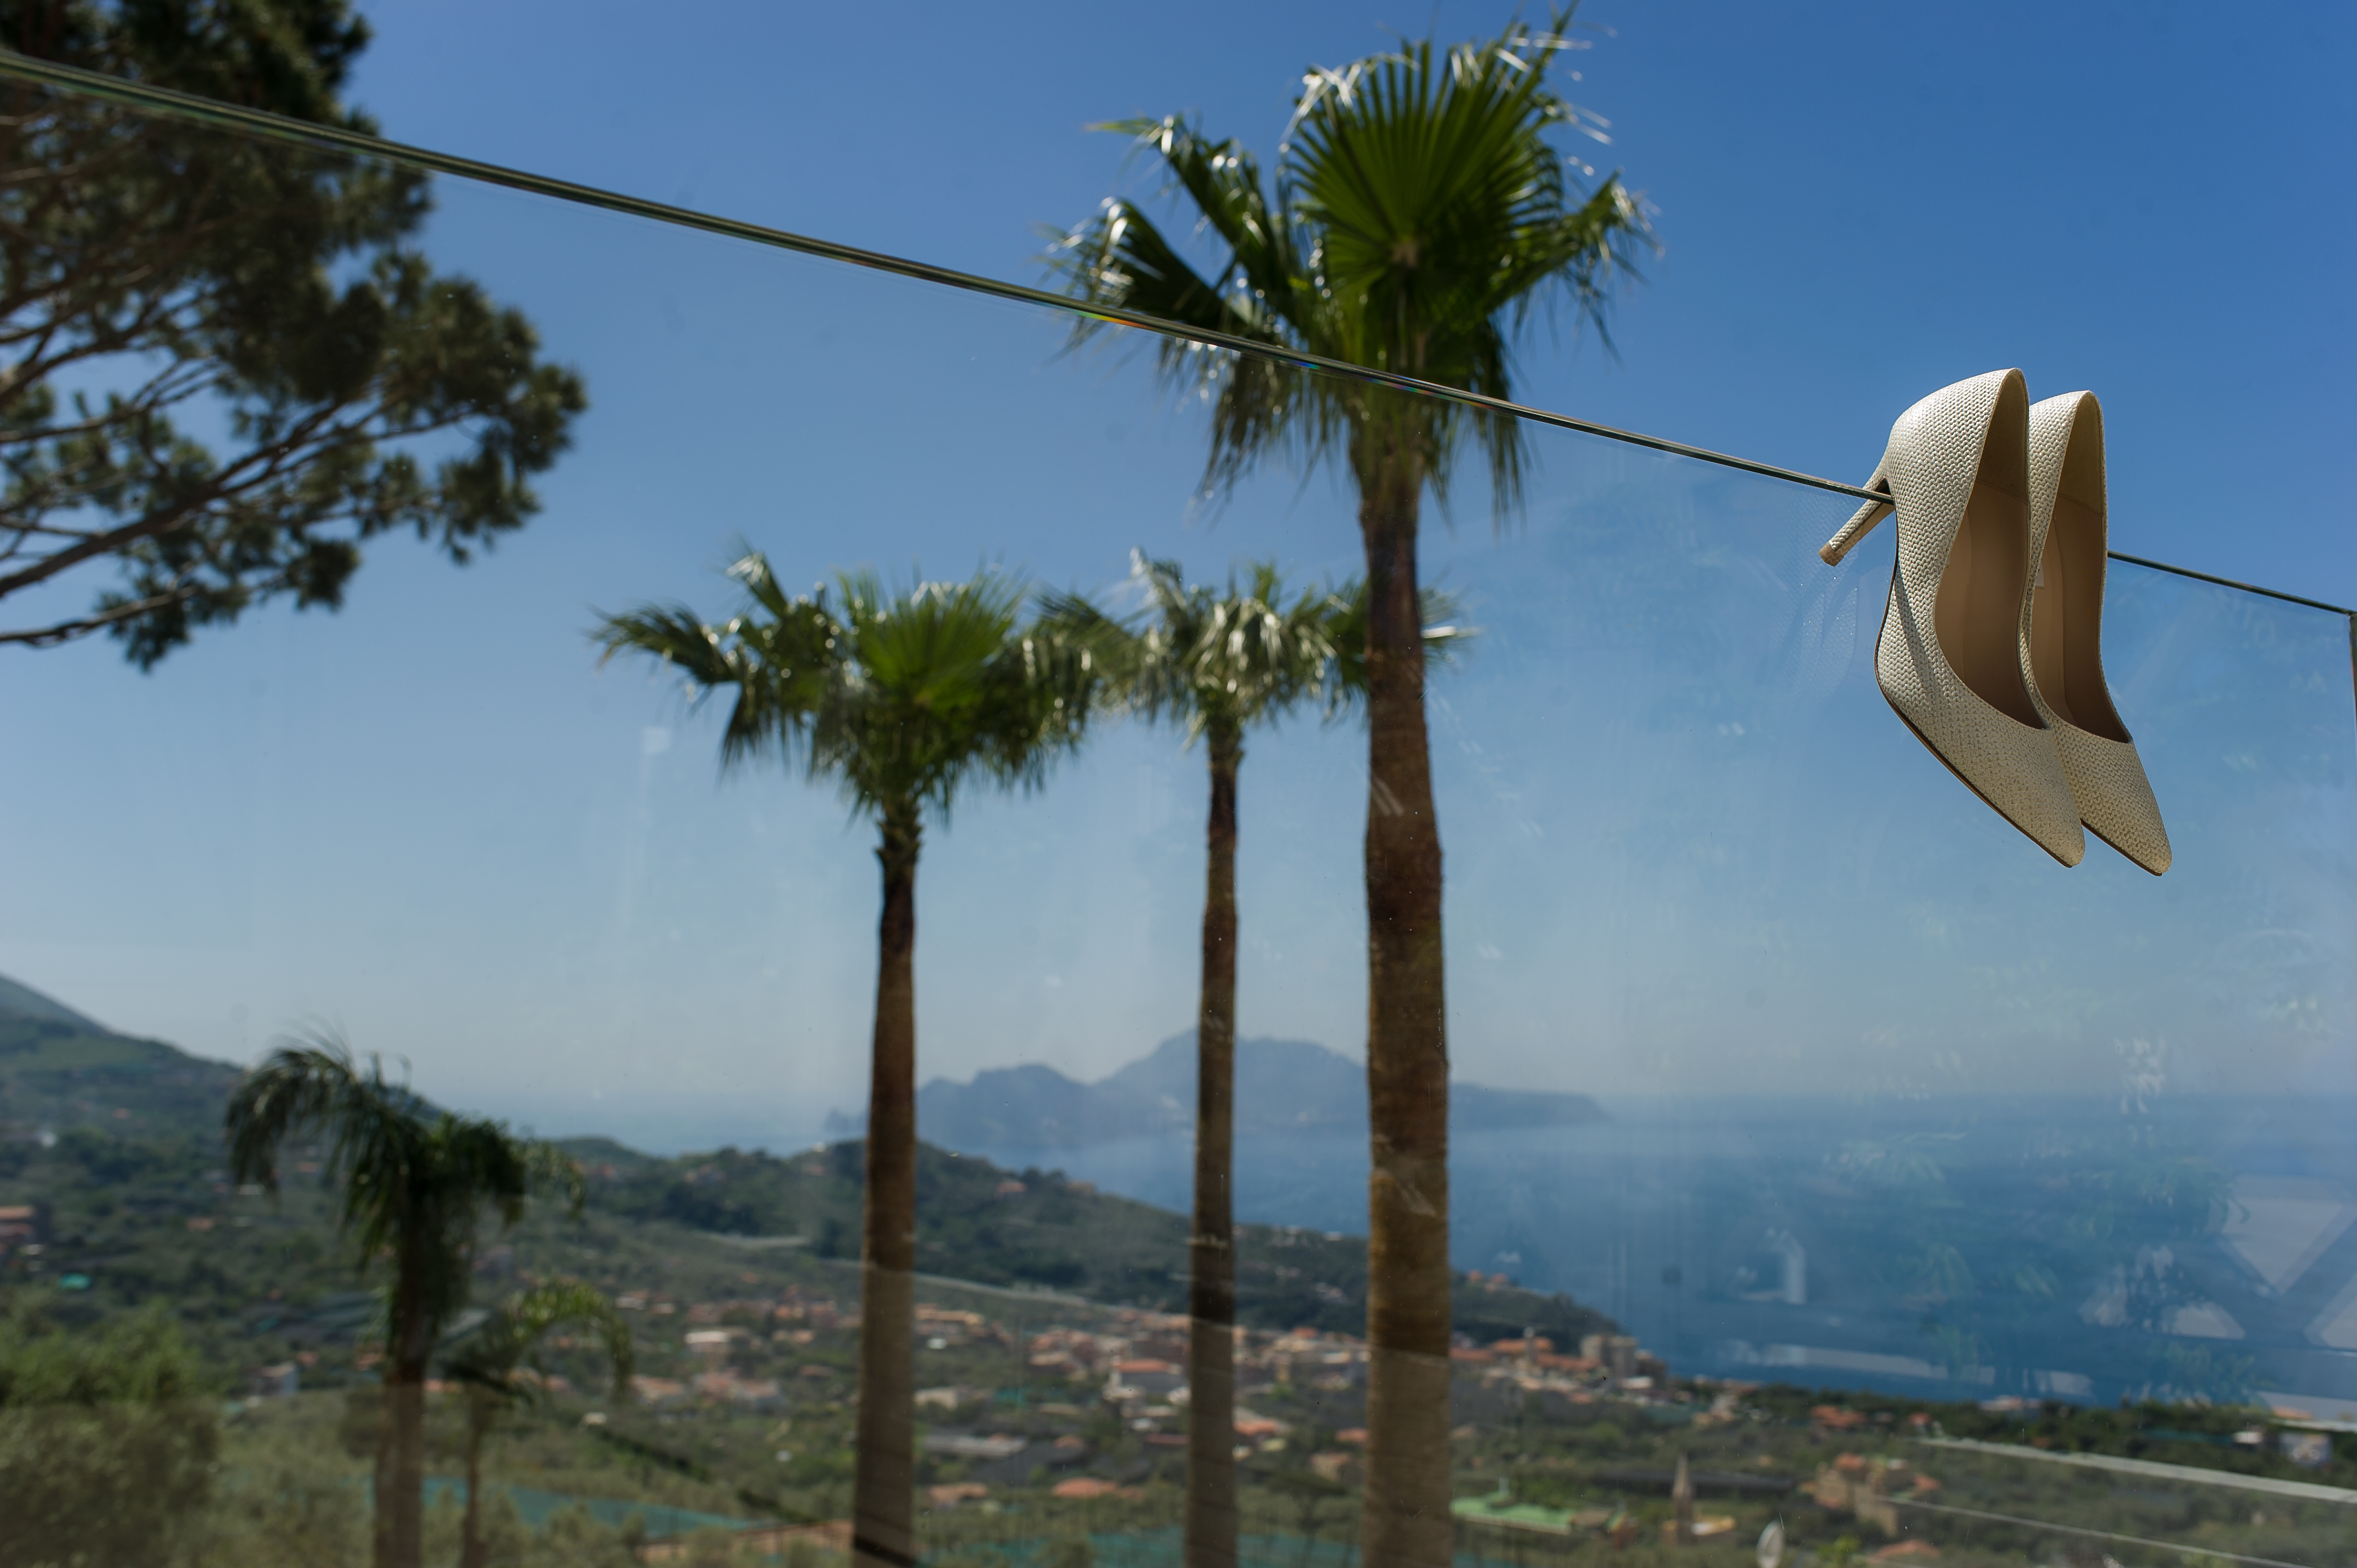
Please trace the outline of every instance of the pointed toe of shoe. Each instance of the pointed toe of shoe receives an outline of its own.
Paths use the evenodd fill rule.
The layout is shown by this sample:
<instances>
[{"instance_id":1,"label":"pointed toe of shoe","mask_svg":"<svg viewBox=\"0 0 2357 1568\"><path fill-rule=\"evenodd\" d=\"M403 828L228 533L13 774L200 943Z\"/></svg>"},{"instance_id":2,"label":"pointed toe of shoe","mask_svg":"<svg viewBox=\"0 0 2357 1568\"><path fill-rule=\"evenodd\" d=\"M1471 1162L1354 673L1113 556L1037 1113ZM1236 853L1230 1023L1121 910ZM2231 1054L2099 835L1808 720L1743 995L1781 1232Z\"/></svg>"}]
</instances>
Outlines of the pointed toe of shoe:
<instances>
[{"instance_id":1,"label":"pointed toe of shoe","mask_svg":"<svg viewBox=\"0 0 2357 1568\"><path fill-rule=\"evenodd\" d=\"M2058 825L2034 830L2017 822L2029 835L2065 867L2075 867L2083 860L2085 854L2085 837L2082 824L2071 824L2079 831L2067 831Z\"/></svg>"},{"instance_id":2,"label":"pointed toe of shoe","mask_svg":"<svg viewBox=\"0 0 2357 1568\"><path fill-rule=\"evenodd\" d=\"M2110 741L2063 723L2054 727L2057 744L2084 827L2152 875L2168 872L2174 858L2158 803L2133 742Z\"/></svg>"},{"instance_id":3,"label":"pointed toe of shoe","mask_svg":"<svg viewBox=\"0 0 2357 1568\"><path fill-rule=\"evenodd\" d=\"M2052 732L2019 724L1964 693L1952 694L1949 701L1924 701L1903 682L1884 681L1884 695L1925 746L1988 805L2065 866L2075 866L2084 858L2085 847L2081 811L2060 757Z\"/></svg>"},{"instance_id":4,"label":"pointed toe of shoe","mask_svg":"<svg viewBox=\"0 0 2357 1568\"><path fill-rule=\"evenodd\" d=\"M2086 847L2081 814L2052 743L2023 726L2015 726L2029 736L2040 736L2022 744L2018 753L1995 768L1983 768L1989 785L1975 785L2007 820L2065 866L2076 866L2084 857Z\"/></svg>"}]
</instances>

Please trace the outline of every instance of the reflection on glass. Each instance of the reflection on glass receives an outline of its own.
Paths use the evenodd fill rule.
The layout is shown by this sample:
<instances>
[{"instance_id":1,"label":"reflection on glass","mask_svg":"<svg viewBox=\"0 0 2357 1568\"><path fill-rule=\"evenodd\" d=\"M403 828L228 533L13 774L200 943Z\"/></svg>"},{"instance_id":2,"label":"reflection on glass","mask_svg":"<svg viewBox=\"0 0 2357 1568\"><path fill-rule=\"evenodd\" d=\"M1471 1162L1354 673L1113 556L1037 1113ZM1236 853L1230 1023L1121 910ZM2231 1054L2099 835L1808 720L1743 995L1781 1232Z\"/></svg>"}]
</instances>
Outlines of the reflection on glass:
<instances>
[{"instance_id":1,"label":"reflection on glass","mask_svg":"<svg viewBox=\"0 0 2357 1568\"><path fill-rule=\"evenodd\" d=\"M877 962L874 842L831 791L716 770L730 714L624 661L598 672L589 606L716 599L709 568L758 549L788 585L920 561L1127 614L1132 548L1198 585L1269 560L1293 585L1341 585L1360 568L1351 495L1277 473L1243 479L1216 519L1189 510L1202 433L1157 403L1150 356L1068 359L1064 317L446 180L417 238L441 269L521 306L597 399L534 484L541 515L463 575L383 552L335 618L259 610L135 677L102 638L0 667L13 748L0 952L0 1555L12 1562L363 1563L378 1552L372 1481L392 1408L379 1285L337 1232L351 1190L327 1136L281 1140L274 1197L221 1141L241 1066L310 1022L407 1058L422 1125L447 1108L555 1139L587 1194L479 1230L416 1388L417 1561L434 1563L841 1562L851 1547L861 1395ZM2105 663L2169 817L2178 864L2158 883L2101 846L2066 872L1994 818L1890 717L1868 667L1890 559L1886 538L1830 570L1814 555L1848 501L1537 428L1517 525L1426 529L1421 565L1466 637L1429 691L1434 789L1449 870L1452 1503L1458 1555L1497 1563L1745 1552L1766 1563L2338 1560L2357 1486L2357 1178L2345 1137L2356 720L2344 618L2135 567L2111 570ZM904 1288L908 1554L958 1564L1177 1563L1195 1412L1189 1297L1210 757L1104 706L1037 793L969 792L927 844L923 962L911 972ZM1365 738L1310 714L1253 732L1235 800L1230 1453L1241 1556L1276 1568L1356 1562L1368 1441ZM235 166L264 182L315 155L237 144Z\"/></svg>"}]
</instances>

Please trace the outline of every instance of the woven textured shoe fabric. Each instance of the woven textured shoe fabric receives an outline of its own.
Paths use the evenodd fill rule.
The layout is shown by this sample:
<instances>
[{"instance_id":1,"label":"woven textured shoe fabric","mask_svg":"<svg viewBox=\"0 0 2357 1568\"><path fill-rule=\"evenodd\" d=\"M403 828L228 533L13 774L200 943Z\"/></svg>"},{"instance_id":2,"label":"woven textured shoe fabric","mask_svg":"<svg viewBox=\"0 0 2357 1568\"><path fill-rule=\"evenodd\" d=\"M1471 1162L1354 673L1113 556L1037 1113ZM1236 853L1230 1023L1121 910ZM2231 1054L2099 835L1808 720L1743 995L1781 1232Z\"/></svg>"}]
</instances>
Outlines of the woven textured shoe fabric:
<instances>
[{"instance_id":1,"label":"woven textured shoe fabric","mask_svg":"<svg viewBox=\"0 0 2357 1568\"><path fill-rule=\"evenodd\" d=\"M1876 652L1877 679L1885 697L1928 746L1993 808L2065 865L2076 865L2085 852L2080 815L2050 730L2044 727L2019 669L2019 628L2029 575L2027 391L2019 371L2003 370L1957 383L1917 403L1894 425L1882 471L1891 491L1899 530L1896 570Z\"/></svg>"},{"instance_id":2,"label":"woven textured shoe fabric","mask_svg":"<svg viewBox=\"0 0 2357 1568\"><path fill-rule=\"evenodd\" d=\"M2082 392L2040 401L2030 411L2029 460L2032 593L2025 598L2018 634L2019 660L2030 696L2050 730L2084 825L2154 875L2169 870L2173 853L2140 756L2116 711L2103 672L2100 637L2108 542L2107 497L2101 408L2093 394Z\"/></svg>"}]
</instances>

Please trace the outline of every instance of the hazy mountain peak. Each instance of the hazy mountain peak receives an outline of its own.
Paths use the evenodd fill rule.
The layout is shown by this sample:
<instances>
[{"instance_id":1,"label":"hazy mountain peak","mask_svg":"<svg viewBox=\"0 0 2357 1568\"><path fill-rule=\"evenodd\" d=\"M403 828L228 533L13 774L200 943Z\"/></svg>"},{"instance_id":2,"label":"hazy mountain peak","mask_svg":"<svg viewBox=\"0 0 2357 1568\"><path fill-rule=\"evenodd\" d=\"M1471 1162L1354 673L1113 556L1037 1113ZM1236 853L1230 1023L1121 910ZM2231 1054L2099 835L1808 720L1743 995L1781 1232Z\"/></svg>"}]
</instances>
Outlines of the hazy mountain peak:
<instances>
[{"instance_id":1,"label":"hazy mountain peak","mask_svg":"<svg viewBox=\"0 0 2357 1568\"><path fill-rule=\"evenodd\" d=\"M1194 1119L1197 1056L1192 1030L1170 1036L1146 1054L1093 1082L1081 1082L1040 1063L982 1070L968 1084L936 1077L917 1096L920 1136L944 1147L971 1150L1072 1147L1191 1130ZM1234 1129L1240 1137L1289 1133L1364 1131L1367 1114L1362 1065L1317 1042L1254 1036L1237 1041ZM1587 1095L1495 1089L1462 1083L1451 1086L1451 1122L1460 1133L1590 1122L1606 1119ZM830 1116L830 1129L848 1132L864 1118Z\"/></svg>"},{"instance_id":2,"label":"hazy mountain peak","mask_svg":"<svg viewBox=\"0 0 2357 1568\"><path fill-rule=\"evenodd\" d=\"M67 1025L82 1033L102 1036L112 1033L104 1026L40 993L4 976L0 976L0 1017L17 1017L39 1022Z\"/></svg>"},{"instance_id":3,"label":"hazy mountain peak","mask_svg":"<svg viewBox=\"0 0 2357 1568\"><path fill-rule=\"evenodd\" d=\"M124 1036L30 988L0 976L0 1135L33 1128L62 1129L87 1123L125 1136L194 1133L217 1137L222 1103L240 1073L236 1067L188 1055L165 1043Z\"/></svg>"}]
</instances>

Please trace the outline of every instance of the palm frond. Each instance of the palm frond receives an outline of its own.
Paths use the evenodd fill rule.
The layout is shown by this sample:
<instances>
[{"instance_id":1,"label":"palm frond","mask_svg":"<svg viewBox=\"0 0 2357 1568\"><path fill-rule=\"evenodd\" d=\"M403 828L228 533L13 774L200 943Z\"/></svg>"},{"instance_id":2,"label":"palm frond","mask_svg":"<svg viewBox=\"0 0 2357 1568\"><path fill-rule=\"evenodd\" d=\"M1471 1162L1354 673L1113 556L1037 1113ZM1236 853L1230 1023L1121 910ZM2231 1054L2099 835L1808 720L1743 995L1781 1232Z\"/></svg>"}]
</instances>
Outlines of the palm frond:
<instances>
[{"instance_id":1,"label":"palm frond","mask_svg":"<svg viewBox=\"0 0 2357 1568\"><path fill-rule=\"evenodd\" d=\"M224 1110L224 1132L233 1179L276 1190L279 1152L287 1140L307 1130L325 1132L331 1143L325 1170L342 1188L340 1224L354 1234L364 1257L383 1249L398 1223L405 1194L426 1158L427 1128L405 1086L389 1083L376 1057L362 1072L348 1045L330 1030L312 1029L292 1035L240 1081Z\"/></svg>"},{"instance_id":2,"label":"palm frond","mask_svg":"<svg viewBox=\"0 0 2357 1568\"><path fill-rule=\"evenodd\" d=\"M614 1396L627 1398L634 1368L634 1343L630 1325L603 1293L584 1281L562 1277L533 1286L505 1302L443 1359L450 1378L483 1391L503 1402L519 1402L532 1399L538 1390L517 1374L536 1363L538 1348L547 1336L558 1328L579 1323L596 1331L612 1374Z\"/></svg>"},{"instance_id":3,"label":"palm frond","mask_svg":"<svg viewBox=\"0 0 2357 1568\"><path fill-rule=\"evenodd\" d=\"M1333 629L1338 657L1324 686L1327 719L1330 722L1356 711L1367 693L1366 650L1368 645L1369 596L1364 579L1351 578L1331 591ZM1418 597L1426 669L1453 665L1480 630L1462 622L1461 604L1453 594L1436 587L1425 587Z\"/></svg>"},{"instance_id":4,"label":"palm frond","mask_svg":"<svg viewBox=\"0 0 2357 1568\"><path fill-rule=\"evenodd\" d=\"M307 1132L322 1133L330 1144L325 1172L339 1190L339 1223L364 1269L386 1255L416 1315L398 1331L430 1337L466 1304L473 1248L487 1209L506 1226L522 1219L531 1191L551 1182L568 1187L576 1213L585 1192L578 1167L548 1144L518 1137L501 1122L443 1113L434 1119L406 1085L388 1081L377 1057L363 1069L346 1043L328 1030L314 1030L286 1038L238 1083L224 1111L224 1133L234 1179L276 1187L280 1152L288 1141Z\"/></svg>"},{"instance_id":5,"label":"palm frond","mask_svg":"<svg viewBox=\"0 0 2357 1568\"><path fill-rule=\"evenodd\" d=\"M1020 578L988 570L961 583L913 579L898 587L869 570L846 571L808 596L788 596L780 586L766 557L749 549L727 572L747 596L743 611L726 622L707 625L683 607L653 607L603 618L597 638L608 650L643 652L677 665L701 693L729 687L736 697L721 742L725 765L770 752L839 787L856 811L912 822L926 810L945 817L962 788L976 779L1020 788L1039 783L1053 758L1078 742L1104 679L1098 646L1052 622L1027 628L1020 622L1030 587Z\"/></svg>"},{"instance_id":6,"label":"palm frond","mask_svg":"<svg viewBox=\"0 0 2357 1568\"><path fill-rule=\"evenodd\" d=\"M1218 289L1233 335L1273 343L1282 341L1286 328L1297 326L1308 272L1301 264L1296 231L1267 195L1256 159L1235 140L1210 140L1198 125L1175 116L1154 122L1135 121L1105 128L1133 131L1139 147L1159 156L1168 177L1168 190L1185 193L1206 227L1225 242L1231 254Z\"/></svg>"},{"instance_id":7,"label":"palm frond","mask_svg":"<svg viewBox=\"0 0 2357 1568\"><path fill-rule=\"evenodd\" d=\"M1187 582L1181 564L1133 551L1130 584L1141 608L1126 618L1116 617L1080 594L1042 595L1041 618L1100 651L1105 702L1152 722L1177 723L1190 742L1207 732L1239 737L1246 727L1273 721L1318 691L1337 657L1332 596L1318 589L1290 596L1274 563L1249 563L1221 587Z\"/></svg>"},{"instance_id":8,"label":"palm frond","mask_svg":"<svg viewBox=\"0 0 2357 1568\"><path fill-rule=\"evenodd\" d=\"M1313 280L1299 260L1295 231L1266 195L1256 162L1232 141L1211 141L1187 121L1174 117L1109 124L1162 159L1172 190L1185 194L1202 223L1227 242L1228 261L1211 280L1195 272L1144 211L1126 199L1109 199L1092 221L1061 237L1046 258L1070 295L1086 304L1135 312L1283 349L1302 346L1298 317L1312 303ZM1224 492L1265 454L1297 443L1302 372L1275 360L1243 355L1169 336L1157 346L1164 381L1182 396L1203 398L1214 408L1215 434L1202 484L1209 494ZM1083 317L1074 327L1075 344L1093 337L1104 324Z\"/></svg>"},{"instance_id":9,"label":"palm frond","mask_svg":"<svg viewBox=\"0 0 2357 1568\"><path fill-rule=\"evenodd\" d=\"M679 668L691 681L706 687L730 683L734 676L718 628L705 624L685 605L648 606L618 615L603 616L591 639L601 650L601 664L626 651L650 655Z\"/></svg>"},{"instance_id":10,"label":"palm frond","mask_svg":"<svg viewBox=\"0 0 2357 1568\"><path fill-rule=\"evenodd\" d=\"M1142 211L1127 200L1108 198L1095 220L1060 238L1049 255L1049 266L1063 275L1070 294L1098 306L1132 311L1201 329L1226 332L1235 326L1219 285L1200 276ZM1109 324L1083 317L1074 323L1075 338L1085 341Z\"/></svg>"},{"instance_id":11,"label":"palm frond","mask_svg":"<svg viewBox=\"0 0 2357 1568\"><path fill-rule=\"evenodd\" d=\"M1212 277L1199 275L1135 204L1110 200L1095 220L1064 238L1051 262L1072 296L1512 401L1514 347L1537 310L1564 305L1610 349L1608 308L1654 240L1642 202L1613 174L1588 189L1592 168L1554 145L1558 133L1605 140L1601 120L1555 92L1549 74L1560 55L1577 47L1567 8L1542 27L1515 21L1494 38L1440 49L1429 39L1308 75L1280 146L1273 199L1250 155L1177 117L1110 125L1160 159L1175 193L1230 252ZM1264 458L1284 454L1307 467L1345 454L1362 479L1377 467L1402 464L1446 506L1458 457L1469 445L1480 449L1499 521L1518 510L1530 456L1526 434L1513 418L1297 371L1277 359L1211 351L1178 338L1163 343L1159 369L1172 390L1211 405L1204 491L1222 496Z\"/></svg>"},{"instance_id":12,"label":"palm frond","mask_svg":"<svg viewBox=\"0 0 2357 1568\"><path fill-rule=\"evenodd\" d=\"M1135 618L1116 617L1082 593L1042 588L1035 598L1034 629L1087 646L1112 681L1115 666L1134 656L1133 649L1136 635Z\"/></svg>"},{"instance_id":13,"label":"palm frond","mask_svg":"<svg viewBox=\"0 0 2357 1568\"><path fill-rule=\"evenodd\" d=\"M680 669L698 700L726 687L735 694L721 742L723 767L743 764L768 747L792 760L815 714L825 699L842 628L828 608L824 593L797 597L783 593L764 554L749 549L726 570L746 596L745 611L718 625L706 623L685 606L645 606L619 614L601 616L591 640L602 650L601 663L624 651L650 656Z\"/></svg>"}]
</instances>

